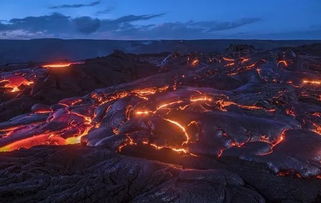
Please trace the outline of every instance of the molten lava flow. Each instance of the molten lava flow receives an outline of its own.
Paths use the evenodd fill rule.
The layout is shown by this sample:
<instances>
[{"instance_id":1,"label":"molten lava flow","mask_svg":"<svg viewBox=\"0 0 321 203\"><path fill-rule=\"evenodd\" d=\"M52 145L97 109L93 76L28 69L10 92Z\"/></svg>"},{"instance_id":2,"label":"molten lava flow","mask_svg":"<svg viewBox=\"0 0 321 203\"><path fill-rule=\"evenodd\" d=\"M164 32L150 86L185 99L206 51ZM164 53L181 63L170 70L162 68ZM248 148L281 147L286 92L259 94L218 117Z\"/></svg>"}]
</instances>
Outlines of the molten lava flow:
<instances>
[{"instance_id":1,"label":"molten lava flow","mask_svg":"<svg viewBox=\"0 0 321 203\"><path fill-rule=\"evenodd\" d=\"M315 112L311 114L312 116L319 117L321 118L321 112Z\"/></svg>"},{"instance_id":2,"label":"molten lava flow","mask_svg":"<svg viewBox=\"0 0 321 203\"><path fill-rule=\"evenodd\" d=\"M241 62L242 64L247 62L251 59L249 58L241 58Z\"/></svg>"},{"instance_id":3,"label":"molten lava flow","mask_svg":"<svg viewBox=\"0 0 321 203\"><path fill-rule=\"evenodd\" d=\"M227 67L234 66L235 64L235 59L224 57L221 58L226 62L228 63L223 66Z\"/></svg>"},{"instance_id":4,"label":"molten lava flow","mask_svg":"<svg viewBox=\"0 0 321 203\"><path fill-rule=\"evenodd\" d=\"M191 66L195 67L195 66L199 65L200 62L199 59L196 58L191 61Z\"/></svg>"},{"instance_id":5,"label":"molten lava flow","mask_svg":"<svg viewBox=\"0 0 321 203\"><path fill-rule=\"evenodd\" d=\"M140 115L144 116L148 115L152 112L150 111L144 110L146 111L136 111L135 114L139 116L142 116Z\"/></svg>"},{"instance_id":6,"label":"molten lava flow","mask_svg":"<svg viewBox=\"0 0 321 203\"><path fill-rule=\"evenodd\" d=\"M231 54L237 58L220 57L221 55L208 59L212 63L207 65L203 55L201 59L194 57L186 61L185 55L179 63L190 67L198 66L202 59L202 67L189 69L179 68L162 72L133 82L95 90L88 95L81 97L74 97L61 100L56 104L49 107L45 105L34 105L31 113L20 116L0 124L8 127L0 129L0 151L11 151L41 145L68 145L82 143L91 146L107 146L120 152L137 151L142 147L148 151L157 150L161 153L171 150L189 156L194 153L200 156L210 156L217 157L234 156L251 160L266 160L272 163L273 167L279 163L274 161L286 151L286 157L296 159L298 152L292 152L291 146L300 146L302 140L310 140L307 146L297 150L306 150L310 153L303 153L302 158L307 155L314 158L320 155L310 149L321 138L314 133L321 135L321 114L319 108L321 80L318 80L318 71L307 71L302 74L298 74L303 67L298 68L292 71L286 71L276 66L285 67L296 64L291 60L274 60L263 66L266 61L258 60L239 54ZM40 81L42 77L35 77L27 72L4 73L0 74L0 88L13 92L22 91L24 86L30 86L34 83L38 83L34 91L23 91L22 93L37 95L38 87L42 90ZM44 65L43 68L36 68L46 77L52 72L46 69L62 69L67 68L76 63L57 63ZM300 132L304 138L295 140L296 136L300 138ZM277 156L267 156L273 152ZM302 80L302 75L309 79ZM300 104L307 109L300 109ZM289 147L285 146L290 143Z\"/></svg>"},{"instance_id":7,"label":"molten lava flow","mask_svg":"<svg viewBox=\"0 0 321 203\"><path fill-rule=\"evenodd\" d=\"M180 100L172 102L161 104L163 105L159 105L156 109L157 111L162 109L165 108L166 108L173 105L182 103L183 101L184 100Z\"/></svg>"},{"instance_id":8,"label":"molten lava flow","mask_svg":"<svg viewBox=\"0 0 321 203\"><path fill-rule=\"evenodd\" d=\"M0 152L6 152L15 150L23 148L27 148L26 149L30 148L34 146L41 145L62 145L66 144L64 140L64 139L59 136L55 136L54 134L44 134L40 135L37 135L14 142L0 148Z\"/></svg>"},{"instance_id":9,"label":"molten lava flow","mask_svg":"<svg viewBox=\"0 0 321 203\"><path fill-rule=\"evenodd\" d=\"M34 84L34 82L32 81L27 80L25 77L17 75L13 75L15 76L10 76L2 80L0 80L0 85L3 84L4 84L3 86L4 88L9 90L9 92L13 92L12 93L21 91L21 86L30 86Z\"/></svg>"},{"instance_id":10,"label":"molten lava flow","mask_svg":"<svg viewBox=\"0 0 321 203\"><path fill-rule=\"evenodd\" d=\"M54 68L66 68L72 66L70 65L83 64L83 62L63 62L65 63L60 63L46 64L41 67L45 68L49 68L47 69Z\"/></svg>"},{"instance_id":11,"label":"molten lava flow","mask_svg":"<svg viewBox=\"0 0 321 203\"><path fill-rule=\"evenodd\" d=\"M263 110L269 112L274 112L277 110L273 109L265 109L265 108L253 105L244 105L238 104L232 101L230 101L218 100L217 103L219 104L221 112L222 111L229 111L225 108L230 106L233 105L234 105L240 108L251 110Z\"/></svg>"},{"instance_id":12,"label":"molten lava flow","mask_svg":"<svg viewBox=\"0 0 321 203\"><path fill-rule=\"evenodd\" d=\"M61 145L76 144L80 143L82 137L88 134L91 129L94 128L94 124L92 124L92 117L88 116L75 112L69 110L69 106L67 105L62 109L61 109L61 113L53 112L51 112L51 116L48 117L47 121L35 123L23 126L19 126L19 128L4 129L5 137L12 137L19 136L23 133L34 132L32 136L20 139L3 146L0 148L0 152L17 150L23 148L28 148L39 145ZM39 133L38 129L46 126L49 122L63 123L67 123L50 132ZM60 114L63 112L65 114Z\"/></svg>"},{"instance_id":13,"label":"molten lava flow","mask_svg":"<svg viewBox=\"0 0 321 203\"><path fill-rule=\"evenodd\" d=\"M302 178L302 175L298 173L294 172L296 171L290 170L284 170L279 172L278 171L277 176L293 176L297 178Z\"/></svg>"},{"instance_id":14,"label":"molten lava flow","mask_svg":"<svg viewBox=\"0 0 321 203\"><path fill-rule=\"evenodd\" d=\"M282 64L283 65L286 67L290 66L289 65L289 63L285 60L279 60L277 63L278 66Z\"/></svg>"},{"instance_id":15,"label":"molten lava flow","mask_svg":"<svg viewBox=\"0 0 321 203\"><path fill-rule=\"evenodd\" d=\"M190 138L184 126L179 123L179 122L169 119L164 119L164 120L169 122L175 125L182 130L184 134L186 139L183 144L187 144L189 142Z\"/></svg>"},{"instance_id":16,"label":"molten lava flow","mask_svg":"<svg viewBox=\"0 0 321 203\"><path fill-rule=\"evenodd\" d=\"M318 134L321 135L321 123L320 125L313 123L314 129L313 131Z\"/></svg>"},{"instance_id":17,"label":"molten lava flow","mask_svg":"<svg viewBox=\"0 0 321 203\"><path fill-rule=\"evenodd\" d=\"M227 62L234 62L235 60L235 59L224 57L222 57L223 60Z\"/></svg>"},{"instance_id":18,"label":"molten lava flow","mask_svg":"<svg viewBox=\"0 0 321 203\"><path fill-rule=\"evenodd\" d=\"M234 64L236 63L233 62L229 63L223 66L228 67L236 65Z\"/></svg>"},{"instance_id":19,"label":"molten lava flow","mask_svg":"<svg viewBox=\"0 0 321 203\"><path fill-rule=\"evenodd\" d=\"M211 97L205 96L202 96L198 97L194 97L190 98L190 102L202 102L206 101L211 102L213 99Z\"/></svg>"},{"instance_id":20,"label":"molten lava flow","mask_svg":"<svg viewBox=\"0 0 321 203\"><path fill-rule=\"evenodd\" d=\"M56 64L49 64L41 66L44 68L64 68L69 67L73 64L71 63L58 63Z\"/></svg>"},{"instance_id":21,"label":"molten lava flow","mask_svg":"<svg viewBox=\"0 0 321 203\"><path fill-rule=\"evenodd\" d=\"M274 147L278 145L285 140L285 134L286 130L283 130L280 134L280 136L276 139L278 140L274 141L274 144L273 142L272 147Z\"/></svg>"},{"instance_id":22,"label":"molten lava flow","mask_svg":"<svg viewBox=\"0 0 321 203\"><path fill-rule=\"evenodd\" d=\"M302 83L308 85L318 85L316 86L321 85L321 80L303 80Z\"/></svg>"},{"instance_id":23,"label":"molten lava flow","mask_svg":"<svg viewBox=\"0 0 321 203\"><path fill-rule=\"evenodd\" d=\"M296 117L296 115L294 111L292 110L294 109L286 109L286 114L291 116Z\"/></svg>"}]
</instances>

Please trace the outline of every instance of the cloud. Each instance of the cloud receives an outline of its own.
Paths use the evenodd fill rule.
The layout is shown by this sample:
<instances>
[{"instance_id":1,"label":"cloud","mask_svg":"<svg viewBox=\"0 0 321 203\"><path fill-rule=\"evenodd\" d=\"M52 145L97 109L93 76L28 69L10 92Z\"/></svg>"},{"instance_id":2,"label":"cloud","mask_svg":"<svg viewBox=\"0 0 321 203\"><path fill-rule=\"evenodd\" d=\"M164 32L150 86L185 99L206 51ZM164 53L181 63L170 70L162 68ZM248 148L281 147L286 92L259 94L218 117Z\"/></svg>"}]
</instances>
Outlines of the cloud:
<instances>
[{"instance_id":1,"label":"cloud","mask_svg":"<svg viewBox=\"0 0 321 203\"><path fill-rule=\"evenodd\" d=\"M218 36L224 36L224 34L228 34L228 31L251 24L259 22L262 19L256 18L244 18L229 22L207 21L170 22L157 24L147 23L152 19L164 16L164 13L148 15L130 15L124 16L114 19L102 19L85 16L74 18L57 13L43 16L11 19L7 22L0 22L0 35L4 38L9 36L13 33L20 38L35 38L34 36L45 37L70 38L114 39L185 39L214 38ZM142 23L137 23L138 21L142 21ZM25 37L23 36L25 32Z\"/></svg>"},{"instance_id":2,"label":"cloud","mask_svg":"<svg viewBox=\"0 0 321 203\"><path fill-rule=\"evenodd\" d=\"M133 26L128 26L121 30L116 30L115 33L119 36L123 36L134 37L140 39L146 39L147 36L153 39L193 39L208 38L223 37L227 33L220 34L220 32L228 31L234 29L261 21L261 18L248 18L244 19L240 19L235 21L229 22L205 21L174 22L153 25L139 26L141 27Z\"/></svg>"},{"instance_id":3,"label":"cloud","mask_svg":"<svg viewBox=\"0 0 321 203\"><path fill-rule=\"evenodd\" d=\"M111 11L115 9L112 7L107 8L102 10L97 11L96 14L97 15L107 14L111 12Z\"/></svg>"},{"instance_id":4,"label":"cloud","mask_svg":"<svg viewBox=\"0 0 321 203\"><path fill-rule=\"evenodd\" d=\"M70 8L75 8L88 7L92 7L97 5L100 4L100 1L96 1L86 4L66 4L54 6L49 7L49 9L55 9Z\"/></svg>"},{"instance_id":5,"label":"cloud","mask_svg":"<svg viewBox=\"0 0 321 203\"><path fill-rule=\"evenodd\" d=\"M210 31L216 31L232 29L240 27L245 25L252 24L258 22L262 20L261 18L243 18L237 21L231 22L217 22L213 24Z\"/></svg>"},{"instance_id":6,"label":"cloud","mask_svg":"<svg viewBox=\"0 0 321 203\"><path fill-rule=\"evenodd\" d=\"M80 17L72 20L72 22L76 27L78 31L82 33L89 34L95 32L100 26L100 20L98 19L94 19L90 17Z\"/></svg>"}]
</instances>

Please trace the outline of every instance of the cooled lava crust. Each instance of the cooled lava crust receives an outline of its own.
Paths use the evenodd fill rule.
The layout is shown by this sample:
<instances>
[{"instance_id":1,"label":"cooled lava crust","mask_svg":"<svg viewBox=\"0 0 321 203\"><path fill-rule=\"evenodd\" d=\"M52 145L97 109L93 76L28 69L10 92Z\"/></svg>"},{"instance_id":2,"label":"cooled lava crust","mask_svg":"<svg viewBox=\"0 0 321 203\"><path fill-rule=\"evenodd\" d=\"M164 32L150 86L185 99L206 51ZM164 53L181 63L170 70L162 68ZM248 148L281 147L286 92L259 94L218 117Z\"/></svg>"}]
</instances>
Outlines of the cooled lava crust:
<instances>
[{"instance_id":1,"label":"cooled lava crust","mask_svg":"<svg viewBox=\"0 0 321 203\"><path fill-rule=\"evenodd\" d=\"M308 48L284 49L261 52L242 45L222 54L199 54L181 55L177 54L133 55L117 53L108 57L89 60L81 63L47 64L38 67L0 72L1 106L7 112L1 114L0 133L0 200L21 202L46 201L62 201L77 202L82 201L149 202L153 201L168 202L176 201L189 202L283 202L317 202L321 200L321 56L302 51ZM31 106L31 112L17 115L19 108L22 112ZM108 87L89 91L103 85ZM63 100L61 95L70 97Z\"/></svg>"}]
</instances>

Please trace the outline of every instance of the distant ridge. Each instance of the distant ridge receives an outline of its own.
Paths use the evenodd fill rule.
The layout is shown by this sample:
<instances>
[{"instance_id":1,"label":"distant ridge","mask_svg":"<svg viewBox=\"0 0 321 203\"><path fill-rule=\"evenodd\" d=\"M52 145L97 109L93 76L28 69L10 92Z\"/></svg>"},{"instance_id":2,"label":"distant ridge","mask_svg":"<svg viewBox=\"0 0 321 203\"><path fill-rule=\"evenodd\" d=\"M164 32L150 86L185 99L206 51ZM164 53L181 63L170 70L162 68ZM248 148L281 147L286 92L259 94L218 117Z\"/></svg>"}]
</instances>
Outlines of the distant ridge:
<instances>
[{"instance_id":1,"label":"distant ridge","mask_svg":"<svg viewBox=\"0 0 321 203\"><path fill-rule=\"evenodd\" d=\"M79 60L107 55L116 50L120 50L131 53L154 53L178 51L183 53L190 52L220 52L227 48L231 44L246 44L254 46L255 48L264 50L273 49L281 47L286 47L299 46L308 44L321 43L321 40L237 40L171 40L142 40L138 41L122 40L101 40L79 39L67 40L50 38L52 39L13 40L0 40L0 65L15 63L39 62L46 61L69 60Z\"/></svg>"}]
</instances>

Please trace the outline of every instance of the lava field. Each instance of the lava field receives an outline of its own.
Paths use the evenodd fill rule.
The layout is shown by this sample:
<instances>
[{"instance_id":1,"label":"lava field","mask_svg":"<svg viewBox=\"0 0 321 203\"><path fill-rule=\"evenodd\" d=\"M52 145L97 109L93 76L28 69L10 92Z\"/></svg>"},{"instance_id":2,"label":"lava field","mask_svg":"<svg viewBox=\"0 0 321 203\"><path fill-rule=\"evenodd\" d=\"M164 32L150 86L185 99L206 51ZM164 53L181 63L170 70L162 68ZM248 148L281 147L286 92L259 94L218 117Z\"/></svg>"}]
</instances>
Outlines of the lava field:
<instances>
[{"instance_id":1,"label":"lava field","mask_svg":"<svg viewBox=\"0 0 321 203\"><path fill-rule=\"evenodd\" d=\"M195 53L187 54L171 53L134 55L116 52L108 56L71 63L38 64L33 67L11 69L2 67L0 74L0 153L0 201L33 202L43 201L48 202L64 201L71 202L87 201L126 202L190 202L321 202L321 46L313 45L314 52L307 46L260 51L245 45L232 46L223 53Z\"/></svg>"}]
</instances>

